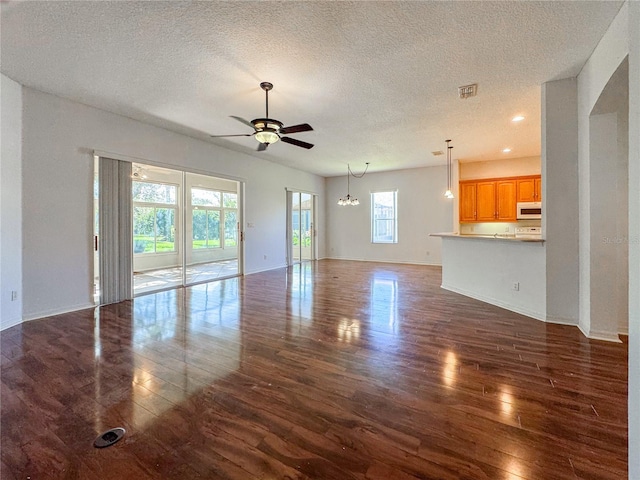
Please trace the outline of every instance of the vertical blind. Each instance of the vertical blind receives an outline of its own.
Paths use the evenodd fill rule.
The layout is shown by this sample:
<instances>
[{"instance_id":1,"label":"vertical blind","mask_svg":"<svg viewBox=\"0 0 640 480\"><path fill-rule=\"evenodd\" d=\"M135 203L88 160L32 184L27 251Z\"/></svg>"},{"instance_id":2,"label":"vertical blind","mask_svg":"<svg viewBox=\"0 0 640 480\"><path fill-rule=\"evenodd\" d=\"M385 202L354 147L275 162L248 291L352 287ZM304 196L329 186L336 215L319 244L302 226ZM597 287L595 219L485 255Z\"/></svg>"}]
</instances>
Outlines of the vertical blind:
<instances>
[{"instance_id":1,"label":"vertical blind","mask_svg":"<svg viewBox=\"0 0 640 480\"><path fill-rule=\"evenodd\" d=\"M132 262L133 252L132 219L131 163L107 158L99 157L99 227L100 237L99 241L100 275L100 304L115 303L132 298Z\"/></svg>"}]
</instances>

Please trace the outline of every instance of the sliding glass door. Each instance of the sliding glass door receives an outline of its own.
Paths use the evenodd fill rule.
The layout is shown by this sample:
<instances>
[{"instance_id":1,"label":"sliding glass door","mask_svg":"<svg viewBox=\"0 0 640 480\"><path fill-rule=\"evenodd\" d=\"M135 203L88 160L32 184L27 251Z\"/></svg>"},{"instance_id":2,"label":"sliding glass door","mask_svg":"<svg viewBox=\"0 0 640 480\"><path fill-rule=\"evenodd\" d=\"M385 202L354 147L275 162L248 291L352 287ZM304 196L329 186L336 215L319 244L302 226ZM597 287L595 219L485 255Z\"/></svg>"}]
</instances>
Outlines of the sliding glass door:
<instances>
[{"instance_id":1,"label":"sliding glass door","mask_svg":"<svg viewBox=\"0 0 640 480\"><path fill-rule=\"evenodd\" d=\"M239 275L241 262L240 225L241 184L235 181L137 163L118 162L131 166L126 178L131 188L126 206L120 208L116 203L116 196L112 201L115 205L108 205L110 197L103 193L107 203L97 201L100 181L99 159L96 163L95 228L95 271L96 285L101 285L101 272L112 270L99 261L105 247L120 252L129 251L132 259L127 273L119 273L133 279L132 285L133 295L141 294L205 282ZM122 219L122 208L131 212L129 241L119 240L120 246L108 244L101 248L99 221L101 208L106 212L119 212ZM95 303L103 303L101 288L96 287ZM111 255L113 262L117 264L117 256Z\"/></svg>"},{"instance_id":2,"label":"sliding glass door","mask_svg":"<svg viewBox=\"0 0 640 480\"><path fill-rule=\"evenodd\" d=\"M315 256L314 211L315 196L309 193L293 191L287 191L288 201L288 227L287 231L288 245L288 264L290 265L304 261L313 260Z\"/></svg>"}]
</instances>

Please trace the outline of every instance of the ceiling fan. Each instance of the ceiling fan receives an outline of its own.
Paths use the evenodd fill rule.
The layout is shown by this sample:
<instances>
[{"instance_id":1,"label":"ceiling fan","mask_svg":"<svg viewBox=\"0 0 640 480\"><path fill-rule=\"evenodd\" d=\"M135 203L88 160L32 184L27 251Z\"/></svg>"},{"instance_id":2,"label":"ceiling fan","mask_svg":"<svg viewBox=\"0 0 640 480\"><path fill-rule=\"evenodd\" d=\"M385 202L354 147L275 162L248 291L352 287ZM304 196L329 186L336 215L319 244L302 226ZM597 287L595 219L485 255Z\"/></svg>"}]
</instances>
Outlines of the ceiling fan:
<instances>
[{"instance_id":1,"label":"ceiling fan","mask_svg":"<svg viewBox=\"0 0 640 480\"><path fill-rule=\"evenodd\" d=\"M260 87L265 91L266 99L266 111L265 118L259 118L255 119L250 122L238 116L230 116L238 121L254 129L253 133L230 135L210 135L214 138L228 137L253 136L260 142L257 150L262 151L266 150L268 146L280 140L283 142L307 149L311 148L315 145L288 137L282 135L304 132L313 130L313 128L307 123L284 127L283 123L277 120L269 118L268 103L268 93L274 86L268 82L261 82Z\"/></svg>"}]
</instances>

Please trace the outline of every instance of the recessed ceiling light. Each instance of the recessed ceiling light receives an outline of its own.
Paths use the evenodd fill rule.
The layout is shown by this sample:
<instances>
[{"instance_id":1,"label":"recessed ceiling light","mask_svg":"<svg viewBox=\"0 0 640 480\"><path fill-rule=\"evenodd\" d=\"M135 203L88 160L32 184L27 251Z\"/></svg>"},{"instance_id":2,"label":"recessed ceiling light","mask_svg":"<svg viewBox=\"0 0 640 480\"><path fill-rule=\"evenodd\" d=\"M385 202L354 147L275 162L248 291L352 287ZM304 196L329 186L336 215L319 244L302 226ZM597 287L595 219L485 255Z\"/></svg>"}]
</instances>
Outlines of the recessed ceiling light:
<instances>
[{"instance_id":1,"label":"recessed ceiling light","mask_svg":"<svg viewBox=\"0 0 640 480\"><path fill-rule=\"evenodd\" d=\"M519 115L512 118L513 123L514 122L519 122L523 120L526 117Z\"/></svg>"},{"instance_id":2,"label":"recessed ceiling light","mask_svg":"<svg viewBox=\"0 0 640 480\"><path fill-rule=\"evenodd\" d=\"M504 153L508 153L511 152L511 148L505 148L501 151Z\"/></svg>"}]
</instances>

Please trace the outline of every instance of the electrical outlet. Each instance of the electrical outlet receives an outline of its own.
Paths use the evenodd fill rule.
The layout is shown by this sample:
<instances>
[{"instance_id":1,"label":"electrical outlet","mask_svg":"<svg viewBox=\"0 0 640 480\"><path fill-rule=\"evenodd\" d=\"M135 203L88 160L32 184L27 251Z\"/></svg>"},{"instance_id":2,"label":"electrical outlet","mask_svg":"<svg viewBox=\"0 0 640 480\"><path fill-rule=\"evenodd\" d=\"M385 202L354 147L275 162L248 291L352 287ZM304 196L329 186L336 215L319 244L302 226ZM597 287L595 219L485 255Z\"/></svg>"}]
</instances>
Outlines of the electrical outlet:
<instances>
[{"instance_id":1,"label":"electrical outlet","mask_svg":"<svg viewBox=\"0 0 640 480\"><path fill-rule=\"evenodd\" d=\"M520 282L514 282L512 285L512 289L515 291L519 291L520 286L519 283Z\"/></svg>"},{"instance_id":2,"label":"electrical outlet","mask_svg":"<svg viewBox=\"0 0 640 480\"><path fill-rule=\"evenodd\" d=\"M18 294L18 292L16 291L11 291L11 301L13 301L17 300Z\"/></svg>"},{"instance_id":3,"label":"electrical outlet","mask_svg":"<svg viewBox=\"0 0 640 480\"><path fill-rule=\"evenodd\" d=\"M504 232L507 233L509 232L509 227L507 227L509 226L505 227Z\"/></svg>"}]
</instances>

